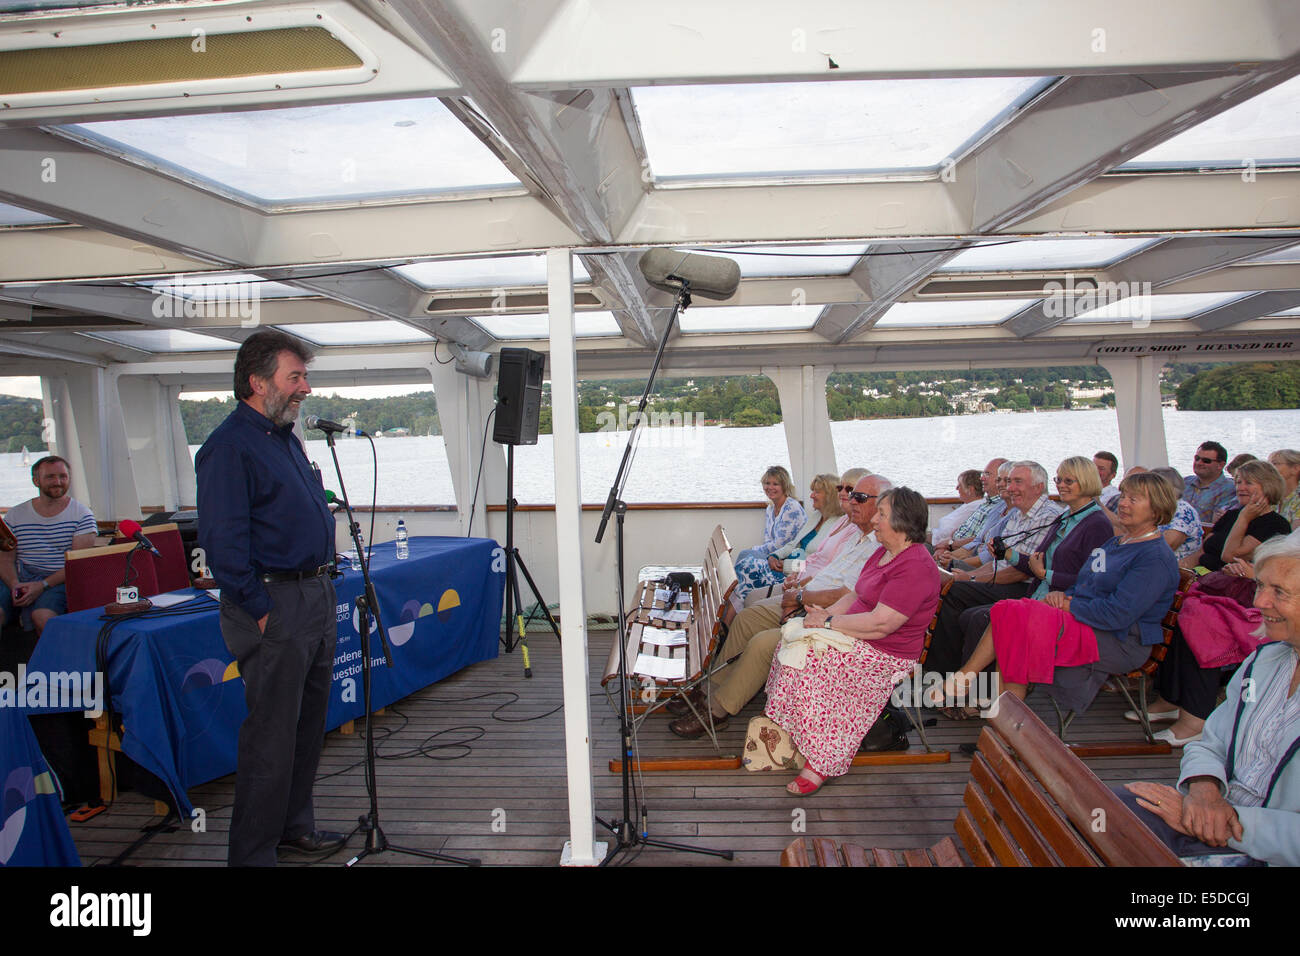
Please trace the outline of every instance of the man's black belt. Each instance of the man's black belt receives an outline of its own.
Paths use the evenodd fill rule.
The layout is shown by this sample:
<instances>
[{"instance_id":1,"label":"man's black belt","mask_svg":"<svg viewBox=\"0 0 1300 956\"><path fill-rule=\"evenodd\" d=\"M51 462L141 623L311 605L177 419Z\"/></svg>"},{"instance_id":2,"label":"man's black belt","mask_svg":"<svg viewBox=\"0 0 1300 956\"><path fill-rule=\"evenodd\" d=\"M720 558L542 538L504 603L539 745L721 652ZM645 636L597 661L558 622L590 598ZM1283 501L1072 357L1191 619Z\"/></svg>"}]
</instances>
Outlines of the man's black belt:
<instances>
[{"instance_id":1,"label":"man's black belt","mask_svg":"<svg viewBox=\"0 0 1300 956\"><path fill-rule=\"evenodd\" d=\"M330 565L322 565L316 568L298 571L275 571L262 573L259 577L263 583L275 583L306 580L330 574L331 569Z\"/></svg>"}]
</instances>

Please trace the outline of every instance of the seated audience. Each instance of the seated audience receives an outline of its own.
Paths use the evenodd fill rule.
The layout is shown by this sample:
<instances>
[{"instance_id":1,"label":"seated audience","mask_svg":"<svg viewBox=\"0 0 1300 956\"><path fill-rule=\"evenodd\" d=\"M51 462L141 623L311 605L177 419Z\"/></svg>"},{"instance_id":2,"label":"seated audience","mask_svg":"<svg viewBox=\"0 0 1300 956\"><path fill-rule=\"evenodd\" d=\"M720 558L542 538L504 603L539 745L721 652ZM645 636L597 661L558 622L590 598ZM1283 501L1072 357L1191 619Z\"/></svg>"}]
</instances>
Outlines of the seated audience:
<instances>
[{"instance_id":1,"label":"seated audience","mask_svg":"<svg viewBox=\"0 0 1300 956\"><path fill-rule=\"evenodd\" d=\"M1300 451L1292 449L1282 449L1269 454L1268 460L1278 471L1285 483L1285 493L1279 508L1279 514L1291 524L1292 530L1300 529Z\"/></svg>"},{"instance_id":2,"label":"seated audience","mask_svg":"<svg viewBox=\"0 0 1300 956\"><path fill-rule=\"evenodd\" d=\"M1248 651L1240 650L1227 659L1221 654L1204 666L1187 638L1197 639L1193 614L1199 609L1188 595L1167 655L1155 674L1156 697L1148 704L1148 718L1154 722L1173 721L1171 726L1154 735L1178 748L1198 738L1217 701L1222 666L1240 661ZM1243 464L1238 470L1236 484L1243 507L1225 513L1203 544L1203 550L1182 560L1183 567L1202 566L1234 576L1253 576L1256 572L1250 562L1261 542L1289 532L1289 525L1271 508L1282 497L1283 479L1269 463L1256 460ZM1212 575L1194 584L1193 591L1249 605L1249 582L1222 579L1221 575ZM1249 624L1230 601L1218 610L1214 620L1221 637L1234 637L1237 648L1248 644ZM1135 721L1140 719L1136 711L1128 711L1125 718Z\"/></svg>"},{"instance_id":3,"label":"seated audience","mask_svg":"<svg viewBox=\"0 0 1300 956\"><path fill-rule=\"evenodd\" d=\"M1235 496L1232 478L1223 474L1227 459L1226 449L1217 442L1207 441L1198 448L1194 456L1193 474L1185 477L1185 485L1181 497L1189 502L1196 511L1201 524L1212 524L1234 503Z\"/></svg>"},{"instance_id":4,"label":"seated audience","mask_svg":"<svg viewBox=\"0 0 1300 956\"><path fill-rule=\"evenodd\" d=\"M983 488L980 471L973 469L960 473L955 491L962 504L941 518L935 525L931 533L931 543L935 546L951 540L954 531L984 503Z\"/></svg>"},{"instance_id":5,"label":"seated audience","mask_svg":"<svg viewBox=\"0 0 1300 956\"><path fill-rule=\"evenodd\" d=\"M868 474L860 478L846 499L849 523L843 531L837 530L814 557L819 559L814 577L802 578L778 596L755 603L740 612L730 626L717 659L732 662L720 669L708 695L698 688L687 700L672 700L665 709L681 718L670 723L672 733L691 740L706 733L702 710L707 705L711 710L713 727L724 726L731 715L738 713L764 685L779 640L781 620L800 609L804 601L828 604L851 592L869 555L879 547L872 531L878 496L891 486L882 476ZM815 566L811 558L807 570Z\"/></svg>"},{"instance_id":6,"label":"seated audience","mask_svg":"<svg viewBox=\"0 0 1300 956\"><path fill-rule=\"evenodd\" d=\"M1204 537L1201 550L1180 560L1182 567L1192 568L1202 566L1212 571L1222 570L1227 563L1239 558L1249 560L1255 548L1263 541L1275 535L1290 533L1290 525L1276 510L1283 498L1285 483L1276 468L1266 462L1256 460L1240 465L1234 484L1238 506L1223 513L1215 523L1211 532Z\"/></svg>"},{"instance_id":7,"label":"seated audience","mask_svg":"<svg viewBox=\"0 0 1300 956\"><path fill-rule=\"evenodd\" d=\"M1013 468L1015 463L1007 461L998 466L995 486L999 499L999 505L988 512L986 519L977 532L974 538L959 546L955 541L953 549L935 549L936 562L941 566L957 570L971 570L991 560L990 542L998 535L1011 519L1015 508L1011 505L1007 490Z\"/></svg>"},{"instance_id":8,"label":"seated audience","mask_svg":"<svg viewBox=\"0 0 1300 956\"><path fill-rule=\"evenodd\" d=\"M1129 783L1126 793L1116 789L1154 833L1182 857L1233 852L1272 865L1300 866L1300 721L1296 717L1297 690L1300 682L1300 541L1279 537L1260 546L1254 565L1259 585L1253 604L1262 612L1265 641L1229 681L1226 700L1210 714L1200 739L1185 746L1177 788L1150 782Z\"/></svg>"},{"instance_id":9,"label":"seated audience","mask_svg":"<svg viewBox=\"0 0 1300 956\"><path fill-rule=\"evenodd\" d=\"M1203 537L1203 530L1195 512L1190 503L1180 497L1178 501L1173 519L1169 523L1161 525L1160 530L1179 560L1190 556L1201 549ZM1151 469L1151 473L1159 476L1169 482L1176 494L1180 493L1183 486L1183 477L1174 469L1167 466Z\"/></svg>"},{"instance_id":10,"label":"seated audience","mask_svg":"<svg viewBox=\"0 0 1300 956\"><path fill-rule=\"evenodd\" d=\"M1108 451L1099 451L1093 457L1093 462L1098 471L1102 485L1102 489L1098 497L1102 506L1109 507L1119 493L1118 487L1112 483L1118 474L1118 459L1114 454Z\"/></svg>"},{"instance_id":11,"label":"seated audience","mask_svg":"<svg viewBox=\"0 0 1300 956\"><path fill-rule=\"evenodd\" d=\"M950 561L946 554L967 544L975 538L987 522L1000 515L1005 511L1005 504L1002 499L999 484L1000 468L1007 462L1002 457L991 460L980 475L981 487L984 498L976 509L953 532L947 541L934 540L937 558L945 567Z\"/></svg>"},{"instance_id":12,"label":"seated audience","mask_svg":"<svg viewBox=\"0 0 1300 956\"><path fill-rule=\"evenodd\" d=\"M954 562L952 576L954 582L945 595L927 657L927 670L952 671L962 659L964 613L975 608L984 608L1001 599L1021 597L1030 592L1028 566L1023 570L1008 562L1008 549L1015 549L1017 555L1031 555L1041 550L1056 519L1064 509L1046 496L1047 478L1045 470L1034 461L1011 462L1003 496L1008 501L1007 519L976 557L980 564L973 571L962 570L958 562ZM968 617L965 626L973 628L976 635L982 632L983 624ZM1089 487L1099 483L1093 466L1083 458L1091 477ZM995 541L1002 547L993 551Z\"/></svg>"},{"instance_id":13,"label":"seated audience","mask_svg":"<svg viewBox=\"0 0 1300 956\"><path fill-rule=\"evenodd\" d=\"M781 466L772 466L762 475L762 484L765 494L769 500L765 511L765 529L763 543L741 551L734 558L736 568L749 567L754 560L763 565L770 554L793 539L807 517L802 506L794 496L794 487L787 470ZM733 595L733 604L738 611L741 606L740 600Z\"/></svg>"},{"instance_id":14,"label":"seated audience","mask_svg":"<svg viewBox=\"0 0 1300 956\"><path fill-rule=\"evenodd\" d=\"M1232 458L1225 467L1225 473L1235 478L1237 468L1241 465L1249 461L1258 460L1257 456L1249 453L1240 453Z\"/></svg>"},{"instance_id":15,"label":"seated audience","mask_svg":"<svg viewBox=\"0 0 1300 956\"><path fill-rule=\"evenodd\" d=\"M1029 684L1044 684L1063 709L1084 713L1109 675L1131 671L1149 657L1151 646L1163 642L1162 621L1170 606L1179 580L1177 563L1157 527L1171 518L1177 498L1165 480L1149 474L1130 475L1121 483L1119 511L1126 533L1108 540L1096 557L1083 563L1074 586L1065 591L1051 590L1042 601L1029 598L999 602L992 608L990 625L971 656L944 686L945 696L963 696L977 673L996 659L1002 689L1023 699Z\"/></svg>"},{"instance_id":16,"label":"seated audience","mask_svg":"<svg viewBox=\"0 0 1300 956\"><path fill-rule=\"evenodd\" d=\"M924 498L907 487L885 491L878 500L874 531L881 545L866 562L854 590L828 607L810 604L802 623L807 629L829 629L851 644L817 642L821 653L808 652L801 662L775 660L767 682L766 714L789 734L807 764L786 789L795 796L814 793L827 778L845 774L862 740L886 704L894 686L911 673L923 647L925 631L938 604L940 575L924 546L928 508Z\"/></svg>"},{"instance_id":17,"label":"seated audience","mask_svg":"<svg viewBox=\"0 0 1300 956\"><path fill-rule=\"evenodd\" d=\"M812 480L809 500L814 510L803 526L791 540L763 558L754 553L753 549L741 553L735 564L737 586L733 596L741 600L749 593L757 588L768 588L780 583L785 578L785 561L803 559L818 548L832 530L843 513L840 504L837 485L840 479L834 474L822 474Z\"/></svg>"},{"instance_id":18,"label":"seated audience","mask_svg":"<svg viewBox=\"0 0 1300 956\"><path fill-rule=\"evenodd\" d=\"M25 629L42 632L48 621L67 610L65 579L65 551L94 546L97 529L96 521L90 509L69 495L70 477L66 459L51 455L39 459L31 468L32 482L40 490L37 496L10 509L4 518L17 540L16 551L0 552L0 578L5 586L0 589L0 626L9 623L16 614L20 615Z\"/></svg>"}]
</instances>

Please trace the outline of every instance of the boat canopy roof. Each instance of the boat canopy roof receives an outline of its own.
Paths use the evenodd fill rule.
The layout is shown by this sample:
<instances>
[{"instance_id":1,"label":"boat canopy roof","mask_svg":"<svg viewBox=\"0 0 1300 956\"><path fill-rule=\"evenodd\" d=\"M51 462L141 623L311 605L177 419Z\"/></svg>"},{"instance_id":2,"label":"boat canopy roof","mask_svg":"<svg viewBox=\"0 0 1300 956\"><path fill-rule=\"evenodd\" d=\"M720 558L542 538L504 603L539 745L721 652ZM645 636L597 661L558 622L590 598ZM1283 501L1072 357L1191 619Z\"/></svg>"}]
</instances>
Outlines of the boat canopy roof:
<instances>
[{"instance_id":1,"label":"boat canopy roof","mask_svg":"<svg viewBox=\"0 0 1300 956\"><path fill-rule=\"evenodd\" d=\"M744 278L730 301L696 300L672 335L664 371L741 372L794 364L853 369L1082 364L1141 354L1174 358L1292 353L1300 284L1300 18L1285 0L1188 0L1175 4L1027 8L1017 0L958 5L826 2L793 14L787 4L590 0L519 4L458 0L118 3L0 0L0 365L8 375L86 364L207 388L227 388L231 351L258 326L277 326L335 357L313 376L325 385L419 380L435 341L466 350L549 346L546 249L573 251L578 375L589 378L642 372L672 307L672 296L648 287L636 265L642 251L658 245L735 258Z\"/></svg>"}]
</instances>

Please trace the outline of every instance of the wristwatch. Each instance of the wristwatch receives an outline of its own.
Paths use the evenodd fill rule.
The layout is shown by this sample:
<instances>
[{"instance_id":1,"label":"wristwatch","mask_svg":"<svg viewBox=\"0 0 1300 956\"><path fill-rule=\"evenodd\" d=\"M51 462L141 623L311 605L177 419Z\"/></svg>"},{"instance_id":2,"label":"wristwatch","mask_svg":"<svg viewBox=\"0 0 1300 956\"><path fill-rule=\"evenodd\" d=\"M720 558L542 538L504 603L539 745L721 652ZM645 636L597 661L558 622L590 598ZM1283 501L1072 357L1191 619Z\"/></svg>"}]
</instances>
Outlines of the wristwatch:
<instances>
[{"instance_id":1,"label":"wristwatch","mask_svg":"<svg viewBox=\"0 0 1300 956\"><path fill-rule=\"evenodd\" d=\"M831 628L832 626L833 615L828 615L825 623L824 627Z\"/></svg>"}]
</instances>

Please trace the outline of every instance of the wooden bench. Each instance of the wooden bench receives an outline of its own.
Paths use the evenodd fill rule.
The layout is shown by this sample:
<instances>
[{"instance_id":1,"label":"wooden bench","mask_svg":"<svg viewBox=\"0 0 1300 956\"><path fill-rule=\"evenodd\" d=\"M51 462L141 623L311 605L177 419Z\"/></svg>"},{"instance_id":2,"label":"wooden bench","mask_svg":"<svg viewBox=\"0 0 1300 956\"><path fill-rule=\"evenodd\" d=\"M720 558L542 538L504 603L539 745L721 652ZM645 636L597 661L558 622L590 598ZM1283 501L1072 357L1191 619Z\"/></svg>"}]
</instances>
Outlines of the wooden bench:
<instances>
[{"instance_id":1,"label":"wooden bench","mask_svg":"<svg viewBox=\"0 0 1300 956\"><path fill-rule=\"evenodd\" d=\"M654 606L655 582L644 581L639 584L626 617L627 636L625 650L630 689L637 698L627 703L635 725L652 713L660 712L669 700L692 689L707 678L726 632L719 613L738 583L725 531L718 525L706 545L704 560L691 589L691 618L684 629L688 643L681 647L665 648L643 642L643 629L652 623L648 613ZM739 757L696 759L642 760L636 765L640 771L695 769L718 769L721 760L725 768L739 767ZM685 661L683 678L660 678L636 675L634 667L638 654ZM601 683L616 711L619 705L612 697L618 678L618 639L611 644ZM610 772L621 772L621 760L610 760Z\"/></svg>"},{"instance_id":2,"label":"wooden bench","mask_svg":"<svg viewBox=\"0 0 1300 956\"><path fill-rule=\"evenodd\" d=\"M981 732L964 798L953 827L966 853L965 859L951 836L928 848L897 851L812 839L811 851L802 837L782 851L782 866L960 866L969 861L979 866L1179 866L1178 859L1061 740L1019 699L1004 693L996 703L996 714Z\"/></svg>"}]
</instances>

